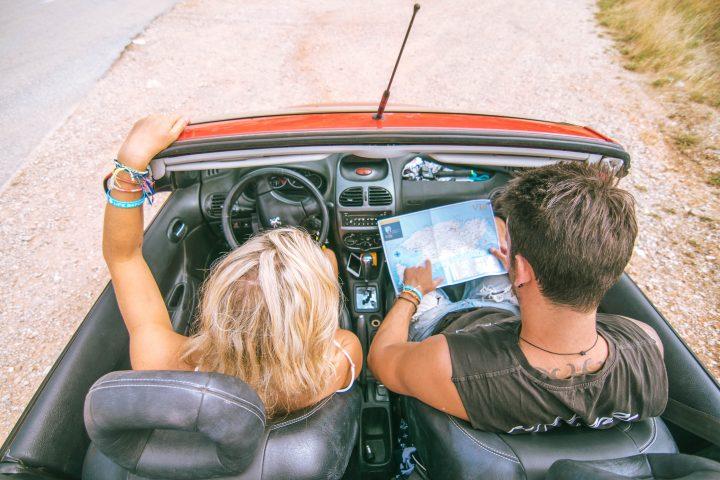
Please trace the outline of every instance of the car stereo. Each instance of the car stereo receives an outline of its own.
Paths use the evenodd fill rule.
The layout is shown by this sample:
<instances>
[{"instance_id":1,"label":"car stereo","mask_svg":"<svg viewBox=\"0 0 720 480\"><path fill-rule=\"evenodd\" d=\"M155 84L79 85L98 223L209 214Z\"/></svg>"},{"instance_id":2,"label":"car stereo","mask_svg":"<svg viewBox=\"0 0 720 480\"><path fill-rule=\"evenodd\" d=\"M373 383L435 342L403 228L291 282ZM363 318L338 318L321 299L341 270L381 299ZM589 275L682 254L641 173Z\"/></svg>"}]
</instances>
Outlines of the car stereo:
<instances>
[{"instance_id":1,"label":"car stereo","mask_svg":"<svg viewBox=\"0 0 720 480\"><path fill-rule=\"evenodd\" d=\"M381 211L379 212L368 212L356 213L342 212L341 216L342 226L347 227L376 227L378 219L391 215L391 211Z\"/></svg>"}]
</instances>

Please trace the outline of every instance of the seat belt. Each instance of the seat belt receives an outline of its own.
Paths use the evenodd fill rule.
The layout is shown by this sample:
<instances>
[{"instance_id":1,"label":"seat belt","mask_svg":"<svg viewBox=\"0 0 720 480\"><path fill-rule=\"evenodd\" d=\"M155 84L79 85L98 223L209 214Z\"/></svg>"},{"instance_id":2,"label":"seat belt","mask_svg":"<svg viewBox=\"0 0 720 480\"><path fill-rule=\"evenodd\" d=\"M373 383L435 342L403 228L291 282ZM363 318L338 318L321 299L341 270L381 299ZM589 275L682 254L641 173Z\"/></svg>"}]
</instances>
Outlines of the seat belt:
<instances>
[{"instance_id":1,"label":"seat belt","mask_svg":"<svg viewBox=\"0 0 720 480\"><path fill-rule=\"evenodd\" d=\"M696 409L669 397L665 412L662 414L662 418L716 445L720 446L720 418L714 416L702 411Z\"/></svg>"}]
</instances>

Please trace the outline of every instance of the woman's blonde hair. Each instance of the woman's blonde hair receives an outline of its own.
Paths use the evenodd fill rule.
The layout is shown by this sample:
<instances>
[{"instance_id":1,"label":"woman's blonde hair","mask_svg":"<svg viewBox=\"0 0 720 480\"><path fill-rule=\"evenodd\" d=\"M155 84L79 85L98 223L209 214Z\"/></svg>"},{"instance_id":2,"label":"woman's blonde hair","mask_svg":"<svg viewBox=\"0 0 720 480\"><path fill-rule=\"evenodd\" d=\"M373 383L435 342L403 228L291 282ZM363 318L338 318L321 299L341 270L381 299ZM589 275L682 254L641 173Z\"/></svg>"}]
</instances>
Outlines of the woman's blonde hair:
<instances>
[{"instance_id":1,"label":"woman's blonde hair","mask_svg":"<svg viewBox=\"0 0 720 480\"><path fill-rule=\"evenodd\" d=\"M335 377L333 358L333 339L338 326L341 291L334 271L320 249L307 233L290 227L268 231L251 239L215 264L202 288L200 309L196 332L191 338L182 360L201 369L239 377L254 388L264 403L269 416L298 408L297 402L320 395Z\"/></svg>"}]
</instances>

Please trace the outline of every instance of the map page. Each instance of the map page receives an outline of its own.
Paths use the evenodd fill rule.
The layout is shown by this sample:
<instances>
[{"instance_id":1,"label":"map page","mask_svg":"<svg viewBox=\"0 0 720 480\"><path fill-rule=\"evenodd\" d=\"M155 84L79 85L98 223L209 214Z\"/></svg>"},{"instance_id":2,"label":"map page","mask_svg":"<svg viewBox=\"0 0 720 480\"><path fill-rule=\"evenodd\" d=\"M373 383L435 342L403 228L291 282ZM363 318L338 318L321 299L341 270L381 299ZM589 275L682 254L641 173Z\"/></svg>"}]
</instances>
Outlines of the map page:
<instances>
[{"instance_id":1,"label":"map page","mask_svg":"<svg viewBox=\"0 0 720 480\"><path fill-rule=\"evenodd\" d=\"M432 262L433 278L443 277L443 281L440 286L452 285L481 277L506 273L505 267L488 251L492 247L499 248L498 236L491 204L489 200L473 200L378 220L378 224L384 251L395 291L399 293L405 268L419 265L427 259Z\"/></svg>"}]
</instances>

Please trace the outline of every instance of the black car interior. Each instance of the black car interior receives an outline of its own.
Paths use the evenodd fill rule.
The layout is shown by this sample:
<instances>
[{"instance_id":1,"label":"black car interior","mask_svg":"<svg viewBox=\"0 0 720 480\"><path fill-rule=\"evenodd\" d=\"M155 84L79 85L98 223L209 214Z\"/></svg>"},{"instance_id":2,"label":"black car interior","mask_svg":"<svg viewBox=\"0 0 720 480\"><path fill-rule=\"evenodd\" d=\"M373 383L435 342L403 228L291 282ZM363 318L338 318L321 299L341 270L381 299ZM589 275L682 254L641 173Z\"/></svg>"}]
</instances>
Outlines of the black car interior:
<instances>
[{"instance_id":1,"label":"black car interior","mask_svg":"<svg viewBox=\"0 0 720 480\"><path fill-rule=\"evenodd\" d=\"M670 385L670 401L664 416L602 430L566 427L542 434L501 435L473 430L469 424L408 398L400 398L383 387L365 367L353 389L283 419L267 420L256 394L238 379L202 372L130 372L127 335L111 285L107 286L63 352L0 451L0 477L31 479L225 478L229 479L390 478L397 472L400 454L397 436L401 417L408 423L418 478L559 478L609 478L600 474L624 474L626 478L656 478L634 474L629 458L650 466L650 476L666 470L671 457L690 466L662 478L683 478L680 473L700 471L720 458L720 387L632 280L625 274L601 303L600 310L639 319L655 328L663 342ZM171 195L146 232L142 251L162 291L176 332L191 334L199 289L211 263L261 229L295 224L327 240L337 255L346 303L342 326L356 332L366 352L393 298L377 228L379 218L477 198L493 198L513 176L512 167L494 166L481 167L488 177L481 181L413 181L402 178L402 169L416 154L384 159L338 153L319 160L274 166L172 172Z\"/></svg>"},{"instance_id":2,"label":"black car interior","mask_svg":"<svg viewBox=\"0 0 720 480\"><path fill-rule=\"evenodd\" d=\"M239 479L314 478L340 478L349 461L358 428L357 418L361 401L359 390L333 395L314 406L303 409L281 419L268 420L262 403L255 392L239 379L216 373L192 372L134 372L113 372L104 376L92 386L85 403L85 425L93 441L85 458L82 478L104 480L154 478L188 479L207 478Z\"/></svg>"}]
</instances>

